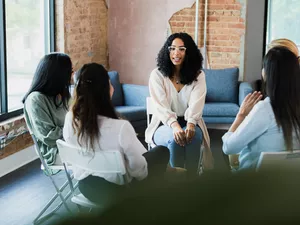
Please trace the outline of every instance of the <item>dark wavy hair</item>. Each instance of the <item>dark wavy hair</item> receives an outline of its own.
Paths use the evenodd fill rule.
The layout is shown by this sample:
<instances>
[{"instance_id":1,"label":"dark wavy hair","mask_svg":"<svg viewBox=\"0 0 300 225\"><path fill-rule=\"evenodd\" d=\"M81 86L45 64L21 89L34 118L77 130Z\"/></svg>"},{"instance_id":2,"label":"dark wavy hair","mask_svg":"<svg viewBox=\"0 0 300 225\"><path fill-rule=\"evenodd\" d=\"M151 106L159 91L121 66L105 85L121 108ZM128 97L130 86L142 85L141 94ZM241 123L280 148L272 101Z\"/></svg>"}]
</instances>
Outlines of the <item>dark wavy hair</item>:
<instances>
[{"instance_id":1,"label":"dark wavy hair","mask_svg":"<svg viewBox=\"0 0 300 225\"><path fill-rule=\"evenodd\" d=\"M175 67L170 59L170 53L168 48L172 43L174 39L178 38L182 40L186 49L185 58L182 66L180 72L180 80L182 84L190 84L197 79L198 76L202 69L203 58L201 53L194 41L190 35L186 33L175 33L170 35L159 52L157 59L157 64L159 71L161 71L164 76L171 78L174 76L174 71Z\"/></svg>"},{"instance_id":2,"label":"dark wavy hair","mask_svg":"<svg viewBox=\"0 0 300 225\"><path fill-rule=\"evenodd\" d=\"M270 49L264 58L263 64L265 75L264 87L267 95L270 99L277 123L280 128L282 128L286 147L288 151L293 149L293 131L300 142L299 130L300 132L300 68L298 59L293 52L284 47L275 47Z\"/></svg>"},{"instance_id":3,"label":"dark wavy hair","mask_svg":"<svg viewBox=\"0 0 300 225\"><path fill-rule=\"evenodd\" d=\"M44 56L40 61L37 67L30 87L28 91L23 98L22 101L24 103L27 97L33 92L37 91L47 96L52 97L57 108L62 104L67 110L70 97L70 93L69 89L71 80L72 70L72 63L70 58L67 54L61 53L51 53ZM61 97L61 101L57 103L57 97L59 94Z\"/></svg>"},{"instance_id":4,"label":"dark wavy hair","mask_svg":"<svg viewBox=\"0 0 300 225\"><path fill-rule=\"evenodd\" d=\"M72 125L77 134L79 144L82 145L82 140L84 140L87 147L94 149L94 141L100 137L99 125L98 120L98 115L99 115L115 119L118 119L117 115L113 106L110 95L110 85L109 76L107 71L102 65L95 63L90 63L84 65L77 73L79 79L77 85L75 89L75 98L71 109L73 113L73 120Z\"/></svg>"}]
</instances>

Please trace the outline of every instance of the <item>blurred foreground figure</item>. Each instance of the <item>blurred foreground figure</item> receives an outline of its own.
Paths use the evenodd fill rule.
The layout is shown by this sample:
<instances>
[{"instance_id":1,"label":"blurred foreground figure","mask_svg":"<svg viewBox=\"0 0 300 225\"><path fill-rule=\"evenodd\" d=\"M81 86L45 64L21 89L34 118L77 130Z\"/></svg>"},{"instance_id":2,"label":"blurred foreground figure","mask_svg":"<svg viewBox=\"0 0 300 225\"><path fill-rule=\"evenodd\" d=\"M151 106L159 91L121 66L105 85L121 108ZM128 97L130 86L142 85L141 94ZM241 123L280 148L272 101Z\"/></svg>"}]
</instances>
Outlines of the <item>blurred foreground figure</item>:
<instances>
[{"instance_id":1,"label":"blurred foreground figure","mask_svg":"<svg viewBox=\"0 0 300 225\"><path fill-rule=\"evenodd\" d=\"M103 224L107 225L128 224L157 224L161 225L172 224L194 224L217 225L221 224L258 225L264 225L268 224L275 225L300 224L300 213L299 204L300 200L299 183L299 171L283 171L276 170L266 173L247 173L243 172L235 174L206 173L198 179L191 181L182 182L175 185L169 184L149 188L145 187L133 193L121 203L114 206L100 215L92 215L84 217L78 217L63 221L60 225L77 224Z\"/></svg>"}]
</instances>

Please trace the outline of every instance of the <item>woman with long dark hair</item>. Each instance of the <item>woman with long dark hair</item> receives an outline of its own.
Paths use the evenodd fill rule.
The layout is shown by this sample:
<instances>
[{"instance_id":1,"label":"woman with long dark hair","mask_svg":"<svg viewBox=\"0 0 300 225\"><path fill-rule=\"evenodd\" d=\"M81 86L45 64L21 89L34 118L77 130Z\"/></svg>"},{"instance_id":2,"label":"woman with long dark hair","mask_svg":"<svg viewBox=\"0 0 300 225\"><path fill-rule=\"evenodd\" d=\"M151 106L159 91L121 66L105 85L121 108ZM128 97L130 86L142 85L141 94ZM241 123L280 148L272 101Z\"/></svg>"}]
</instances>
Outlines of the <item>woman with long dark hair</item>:
<instances>
[{"instance_id":1,"label":"woman with long dark hair","mask_svg":"<svg viewBox=\"0 0 300 225\"><path fill-rule=\"evenodd\" d=\"M206 87L205 75L202 69L203 58L197 46L190 35L186 33L173 33L166 41L158 54L157 61L157 68L151 72L149 83L150 96L155 107L155 111L145 134L146 142L152 145L162 145L168 147L171 153L170 164L174 167L184 167L185 164L188 174L196 174L199 165L200 151L202 144L204 145L203 162L204 169L209 169L213 167L213 159L210 147L210 141L206 126L203 120L202 115L207 90Z\"/></svg>"},{"instance_id":2,"label":"woman with long dark hair","mask_svg":"<svg viewBox=\"0 0 300 225\"><path fill-rule=\"evenodd\" d=\"M75 88L75 92L74 101L70 112L67 113L63 132L63 136L66 142L84 149L91 153L99 151L119 150L124 156L129 182L134 179L141 180L158 176L163 175L166 169L169 158L169 150L161 145L148 152L138 139L132 125L126 120L119 119L112 104L111 98L114 91L109 79L108 73L102 65L95 63L90 63L83 66L77 73L79 79ZM79 182L79 188L82 194L86 196L90 200L107 204L116 200L111 198L118 198L118 194L124 192L124 180L117 174L102 174L90 173L83 169L73 167L74 176ZM92 154L87 154L82 157L89 157L93 160Z\"/></svg>"},{"instance_id":3,"label":"woman with long dark hair","mask_svg":"<svg viewBox=\"0 0 300 225\"><path fill-rule=\"evenodd\" d=\"M265 89L267 97L261 102L262 96L260 92L255 92L246 97L234 122L228 132L222 137L223 141L223 150L225 154L240 154L239 159L239 169L252 169L256 167L261 152L291 151L300 147L300 90L300 70L298 58L295 54L285 47L275 47L270 49L264 58L262 75L264 82Z\"/></svg>"},{"instance_id":4,"label":"woman with long dark hair","mask_svg":"<svg viewBox=\"0 0 300 225\"><path fill-rule=\"evenodd\" d=\"M36 70L30 87L23 99L24 107L24 113L27 125L36 138L41 152L47 164L52 166L55 162L58 151L56 144L56 140L62 138L62 132L65 116L68 110L68 105L70 97L69 89L72 75L72 63L70 58L68 55L61 53L51 53L43 57L39 63Z\"/></svg>"}]
</instances>

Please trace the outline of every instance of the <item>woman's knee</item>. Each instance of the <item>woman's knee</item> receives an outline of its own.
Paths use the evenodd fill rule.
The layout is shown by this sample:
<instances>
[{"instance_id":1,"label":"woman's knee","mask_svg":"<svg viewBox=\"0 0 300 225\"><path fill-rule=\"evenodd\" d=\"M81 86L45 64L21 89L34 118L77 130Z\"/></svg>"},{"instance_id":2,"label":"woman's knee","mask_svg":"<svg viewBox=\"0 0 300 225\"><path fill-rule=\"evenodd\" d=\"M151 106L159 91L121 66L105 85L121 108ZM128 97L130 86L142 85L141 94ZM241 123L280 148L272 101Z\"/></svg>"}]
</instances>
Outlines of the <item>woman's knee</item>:
<instances>
[{"instance_id":1,"label":"woman's knee","mask_svg":"<svg viewBox=\"0 0 300 225\"><path fill-rule=\"evenodd\" d=\"M202 143L203 139L203 133L201 129L197 126L195 128L195 135L192 141L193 142L198 142Z\"/></svg>"}]
</instances>

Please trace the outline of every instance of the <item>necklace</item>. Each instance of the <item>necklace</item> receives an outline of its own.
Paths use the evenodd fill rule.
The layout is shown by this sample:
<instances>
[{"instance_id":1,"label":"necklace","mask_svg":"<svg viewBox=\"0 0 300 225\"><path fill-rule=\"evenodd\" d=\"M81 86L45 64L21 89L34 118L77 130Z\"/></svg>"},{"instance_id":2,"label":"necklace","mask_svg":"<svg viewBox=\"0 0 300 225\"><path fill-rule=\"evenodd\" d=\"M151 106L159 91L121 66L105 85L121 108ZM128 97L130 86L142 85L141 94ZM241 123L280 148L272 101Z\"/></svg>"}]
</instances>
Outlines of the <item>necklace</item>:
<instances>
[{"instance_id":1,"label":"necklace","mask_svg":"<svg viewBox=\"0 0 300 225\"><path fill-rule=\"evenodd\" d=\"M173 77L173 79L177 85L178 84L180 83L180 79L178 79L175 77Z\"/></svg>"}]
</instances>

